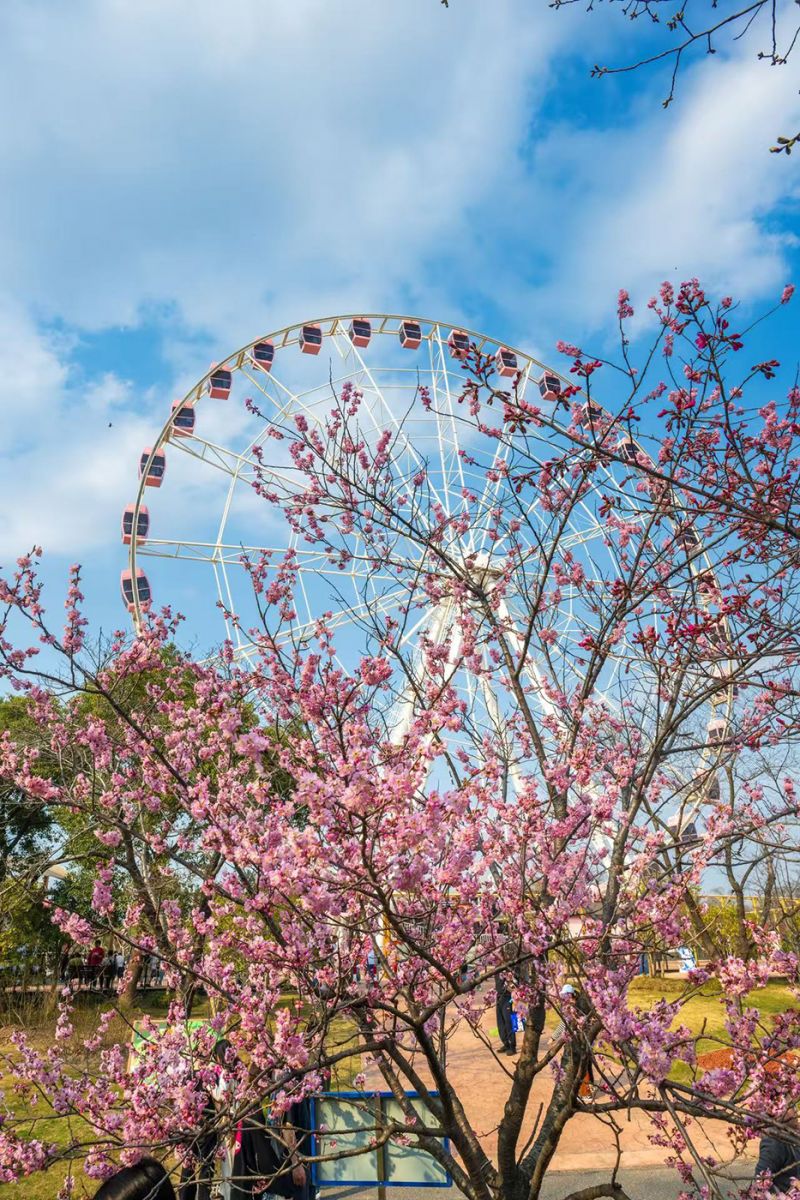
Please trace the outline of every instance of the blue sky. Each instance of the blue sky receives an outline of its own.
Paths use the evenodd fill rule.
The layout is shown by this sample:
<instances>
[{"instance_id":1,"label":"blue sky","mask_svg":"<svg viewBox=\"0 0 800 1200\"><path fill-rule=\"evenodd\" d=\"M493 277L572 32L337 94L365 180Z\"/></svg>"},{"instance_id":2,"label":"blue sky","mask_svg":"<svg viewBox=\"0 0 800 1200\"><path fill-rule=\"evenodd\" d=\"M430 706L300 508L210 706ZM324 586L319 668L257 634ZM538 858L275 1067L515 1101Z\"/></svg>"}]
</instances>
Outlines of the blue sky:
<instances>
[{"instance_id":1,"label":"blue sky","mask_svg":"<svg viewBox=\"0 0 800 1200\"><path fill-rule=\"evenodd\" d=\"M415 311L479 329L548 358L558 337L604 345L620 285L640 301L663 279L695 275L756 307L798 276L798 177L795 160L766 153L775 136L800 125L800 100L789 72L752 61L750 47L689 64L673 108L660 108L667 82L664 72L594 81L587 76L592 63L637 56L647 34L612 10L589 16L578 6L554 13L543 0L452 0L448 10L434 0L226 0L5 0L0 11L0 330L5 382L0 406L0 563L38 542L47 550L51 603L60 603L60 582L70 561L84 563L91 618L108 629L124 619L119 598L119 514L134 491L138 453L162 423L171 401L205 371L209 362L258 334L307 317L345 311ZM786 313L777 327L787 356L797 355L796 318ZM172 496L177 514L197 498Z\"/></svg>"}]
</instances>

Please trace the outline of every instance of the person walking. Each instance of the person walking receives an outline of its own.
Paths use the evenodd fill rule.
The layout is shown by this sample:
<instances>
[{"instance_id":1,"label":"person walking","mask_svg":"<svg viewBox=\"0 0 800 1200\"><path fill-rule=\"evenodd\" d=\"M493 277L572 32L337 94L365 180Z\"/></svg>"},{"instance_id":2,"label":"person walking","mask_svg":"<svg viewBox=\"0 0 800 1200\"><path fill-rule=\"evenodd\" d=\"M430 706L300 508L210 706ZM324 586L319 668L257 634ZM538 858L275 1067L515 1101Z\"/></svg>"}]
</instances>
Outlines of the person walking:
<instances>
[{"instance_id":1,"label":"person walking","mask_svg":"<svg viewBox=\"0 0 800 1200\"><path fill-rule=\"evenodd\" d=\"M99 970L99 981L100 989L105 992L110 991L114 975L114 955L110 948L105 951Z\"/></svg>"},{"instance_id":2,"label":"person walking","mask_svg":"<svg viewBox=\"0 0 800 1200\"><path fill-rule=\"evenodd\" d=\"M84 980L85 967L82 952L78 946L73 946L69 953L66 970L66 981L71 982L75 981L79 986Z\"/></svg>"},{"instance_id":3,"label":"person walking","mask_svg":"<svg viewBox=\"0 0 800 1200\"><path fill-rule=\"evenodd\" d=\"M166 1170L161 1163L151 1157L145 1157L133 1166L123 1168L103 1183L95 1194L94 1200L176 1200L175 1192Z\"/></svg>"},{"instance_id":4,"label":"person walking","mask_svg":"<svg viewBox=\"0 0 800 1200\"><path fill-rule=\"evenodd\" d=\"M565 1017L562 1015L551 1036L551 1046L563 1039L564 1045L562 1057L562 1065L566 1066L573 1059L574 1049L568 1035L569 1031ZM570 1003L574 1003L576 1012L584 1016L588 1015L590 1011L590 1006L587 998L584 993L578 993L573 985L567 984L561 988L560 996ZM586 1067L586 1071L580 1083L578 1094L582 1098L587 1098L591 1096L594 1088L594 1080L591 1059L589 1056Z\"/></svg>"},{"instance_id":5,"label":"person walking","mask_svg":"<svg viewBox=\"0 0 800 1200\"><path fill-rule=\"evenodd\" d=\"M99 975L101 966L105 957L105 952L100 941L101 940L97 940L87 956L87 973L89 986L93 988L97 981L99 985Z\"/></svg>"},{"instance_id":6,"label":"person walking","mask_svg":"<svg viewBox=\"0 0 800 1200\"><path fill-rule=\"evenodd\" d=\"M507 982L507 973L500 971L496 977L496 1017L501 1046L498 1052L513 1055L517 1054L516 1035L513 1023L513 998Z\"/></svg>"}]
</instances>

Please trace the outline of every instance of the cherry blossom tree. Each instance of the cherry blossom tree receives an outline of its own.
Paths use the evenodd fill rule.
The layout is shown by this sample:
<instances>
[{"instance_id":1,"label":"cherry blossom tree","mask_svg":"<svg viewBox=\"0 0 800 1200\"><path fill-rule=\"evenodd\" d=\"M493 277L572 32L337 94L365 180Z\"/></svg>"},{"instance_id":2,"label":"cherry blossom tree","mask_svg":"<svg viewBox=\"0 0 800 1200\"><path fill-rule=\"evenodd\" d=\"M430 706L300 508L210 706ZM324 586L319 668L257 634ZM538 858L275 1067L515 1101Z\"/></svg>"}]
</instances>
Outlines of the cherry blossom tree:
<instances>
[{"instance_id":1,"label":"cherry blossom tree","mask_svg":"<svg viewBox=\"0 0 800 1200\"><path fill-rule=\"evenodd\" d=\"M74 994L65 988L54 1046L43 1052L20 1031L6 1060L20 1095L51 1107L71 1133L49 1146L8 1110L0 1123L0 1180L17 1179L66 1158L98 1177L149 1149L189 1166L200 1130L224 1137L267 1099L274 1117L338 1077L393 1092L406 1119L375 1127L374 1141L417 1145L443 1164L468 1200L536 1200L571 1118L589 1111L616 1129L622 1114L639 1113L684 1179L718 1195L720 1161L764 1130L785 1131L800 1095L793 1055L800 1047L796 1015L764 1016L746 997L777 972L798 988L798 957L754 923L748 958L703 946L697 897L709 875L793 851L798 813L793 758L798 734L798 387L779 393L775 360L736 373L748 332L733 333L734 304L710 302L695 280L652 301L655 340L634 362L631 301L621 292L619 362L561 345L576 385L544 380L541 403L474 345L463 354L464 389L447 410L460 429L461 501L444 504L433 462L416 460L413 411L381 428L356 384L332 395L325 420L270 428L293 473L289 490L264 459L255 490L330 565L357 566L365 597L356 649L324 615L301 637L292 637L297 565L293 551L247 562L261 614L244 661L227 645L216 660L200 664L178 649L178 618L154 612L137 638L117 637L108 665L87 655L79 571L72 572L64 633L56 634L43 611L35 551L0 586L3 670L41 731L40 747L2 738L0 773L34 807L82 821L100 847L91 918L53 911L63 935L82 943L110 933L137 954L158 952L174 995L166 1028L144 1022L148 1036L133 1062L113 1004L87 1039L73 1029ZM450 1066L449 1047L466 1039L478 1046L507 1089L491 1156L485 1145L485 1117ZM644 952L690 943L711 951L673 1001L631 991ZM682 1012L697 990L717 984L726 1016L726 1065L704 1069ZM518 1057L498 1055L490 1016L503 980L524 1023ZM212 1006L209 1027L188 1034L185 1018L201 989ZM222 1036L229 1041L222 1093L213 1049ZM624 1196L613 1171L607 1184L576 1196ZM414 404L422 413L442 400L421 388ZM119 913L112 888L123 877L130 902ZM64 770L37 770L42 746ZM698 1143L698 1127L719 1146L713 1156ZM530 1099L545 1079L542 1111Z\"/></svg>"}]
</instances>

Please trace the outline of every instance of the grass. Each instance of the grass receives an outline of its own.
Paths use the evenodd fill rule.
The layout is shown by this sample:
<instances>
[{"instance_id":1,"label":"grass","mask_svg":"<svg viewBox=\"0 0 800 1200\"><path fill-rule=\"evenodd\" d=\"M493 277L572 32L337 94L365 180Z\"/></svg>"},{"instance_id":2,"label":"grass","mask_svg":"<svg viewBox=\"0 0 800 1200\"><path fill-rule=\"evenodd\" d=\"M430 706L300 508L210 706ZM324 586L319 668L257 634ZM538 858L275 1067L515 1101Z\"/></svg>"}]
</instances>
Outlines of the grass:
<instances>
[{"instance_id":1,"label":"grass","mask_svg":"<svg viewBox=\"0 0 800 1200\"><path fill-rule=\"evenodd\" d=\"M682 1007L676 1024L686 1024L697 1039L698 1056L726 1045L725 1014L719 987L711 984L691 996ZM45 1174L35 1175L15 1185L0 1185L0 1200L54 1200L67 1171L66 1165L58 1164ZM646 1008L662 999L675 1001L687 993L687 985L683 979L644 978L635 982L629 993L629 1004ZM18 1103L15 1107L15 1116L31 1119L28 1135L66 1145L71 1132L64 1119L52 1117L44 1107L30 1108ZM790 989L779 983L770 983L767 987L750 993L745 1003L759 1008L765 1025L769 1025L770 1018L792 1006L796 1002ZM167 1005L164 993L146 993L134 1018L146 1013L157 1018L164 1015ZM101 998L87 996L76 1017L79 1031L88 1032L94 1021ZM358 1060L350 1059L340 1064L332 1088L344 1090L352 1086L353 1077L359 1068ZM345 1021L335 1025L331 1032L331 1047L345 1048L355 1035ZM93 1194L97 1187L75 1166L76 1197ZM30 1036L43 1047L49 1043L52 1029L43 1020ZM690 1082L694 1072L687 1064L678 1063L671 1076L677 1081ZM14 1096L7 1086L13 1081L8 1077L0 1080L0 1090L6 1087L6 1103L14 1103ZM207 1015L207 1007L197 1005L195 1016ZM8 1030L0 1030L0 1049L7 1038ZM559 1020L556 1014L548 1014L548 1026ZM118 1025L111 1040L123 1036ZM79 1130L74 1119L70 1126L73 1135ZM293 1003L295 998L287 996L283 1003Z\"/></svg>"},{"instance_id":2,"label":"grass","mask_svg":"<svg viewBox=\"0 0 800 1200\"><path fill-rule=\"evenodd\" d=\"M690 997L682 1007L675 1025L686 1025L695 1037L698 1057L729 1044L729 1038L725 1029L726 1011L722 1003L719 985L711 983ZM690 990L683 979L641 978L634 983L629 992L629 1005L646 1008L662 998L673 1002ZM768 1028L772 1017L794 1006L798 1002L790 988L778 982L771 982L764 988L754 990L746 996L744 1002L747 1007L754 1007L760 1010L763 1025ZM679 1082L691 1082L695 1075L695 1070L685 1063L677 1063L669 1077Z\"/></svg>"},{"instance_id":3,"label":"grass","mask_svg":"<svg viewBox=\"0 0 800 1200\"><path fill-rule=\"evenodd\" d=\"M78 1131L77 1122L73 1121L70 1130L66 1129L64 1119L45 1115L39 1116L41 1102L34 1109L13 1099L9 1089L12 1080L12 1076L0 1077L0 1090L6 1090L6 1102L13 1106L16 1117L30 1118L30 1124L23 1129L28 1137L63 1145ZM5 1200L37 1200L55 1200L59 1189L69 1171L68 1165L59 1163L50 1168L47 1172L35 1174L15 1184L0 1184L0 1199ZM73 1167L73 1176L76 1181L76 1196L81 1196L81 1184L88 1195L92 1195L98 1185L87 1179L77 1162Z\"/></svg>"},{"instance_id":4,"label":"grass","mask_svg":"<svg viewBox=\"0 0 800 1200\"><path fill-rule=\"evenodd\" d=\"M18 1130L27 1137L64 1146L80 1134L82 1126L88 1129L79 1119L55 1116L42 1100L32 1107L12 1091L13 1075L0 1076L0 1093L5 1093L5 1104L24 1125ZM55 1200L70 1168L66 1163L57 1163L46 1172L33 1175L16 1184L0 1184L0 1200ZM99 1009L108 1005L108 998L92 993L83 993L75 1010L73 1022L78 1040L93 1032ZM52 1042L53 1019L39 1009L26 1010L25 1030L30 1041L39 1049L46 1049ZM157 1019L165 1015L168 1005L167 994L161 990L141 994L136 1010L129 1015L132 1023L146 1014ZM350 1088L355 1075L360 1069L360 1056L358 1060L346 1059L338 1064L332 1082L333 1089L342 1090ZM341 1050L354 1040L354 1031L345 1021L333 1022L329 1036L332 1049ZM76 1162L72 1167L76 1197L93 1196L98 1186L98 1182L88 1179ZM105 1040L109 1044L130 1039L123 1018L114 1021ZM21 1027L18 1020L14 1025L0 1026L0 1051L8 1052L11 1029ZM209 1016L208 1002L198 1002L193 1011L193 1017ZM281 1002L281 1007L295 1002L295 997L287 995Z\"/></svg>"}]
</instances>

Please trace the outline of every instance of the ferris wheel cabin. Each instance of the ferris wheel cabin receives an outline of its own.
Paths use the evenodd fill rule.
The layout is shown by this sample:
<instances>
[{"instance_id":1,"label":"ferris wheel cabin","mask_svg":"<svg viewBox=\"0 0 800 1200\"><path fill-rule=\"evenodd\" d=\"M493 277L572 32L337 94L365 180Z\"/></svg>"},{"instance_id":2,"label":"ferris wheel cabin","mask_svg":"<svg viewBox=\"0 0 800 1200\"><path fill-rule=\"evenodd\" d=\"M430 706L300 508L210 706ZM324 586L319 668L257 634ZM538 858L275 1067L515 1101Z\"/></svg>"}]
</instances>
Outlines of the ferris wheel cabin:
<instances>
[{"instance_id":1,"label":"ferris wheel cabin","mask_svg":"<svg viewBox=\"0 0 800 1200\"><path fill-rule=\"evenodd\" d=\"M300 348L303 353L312 355L316 355L320 352L322 344L322 334L320 325L310 324L303 326L300 334L299 341Z\"/></svg>"},{"instance_id":2,"label":"ferris wheel cabin","mask_svg":"<svg viewBox=\"0 0 800 1200\"><path fill-rule=\"evenodd\" d=\"M685 551L689 552L696 549L700 546L700 537L692 526L688 526L680 531L676 538L676 543Z\"/></svg>"},{"instance_id":3,"label":"ferris wheel cabin","mask_svg":"<svg viewBox=\"0 0 800 1200\"><path fill-rule=\"evenodd\" d=\"M603 420L605 414L603 409L598 405L590 401L580 407L579 414L579 420L582 425L590 425L597 424Z\"/></svg>"},{"instance_id":4,"label":"ferris wheel cabin","mask_svg":"<svg viewBox=\"0 0 800 1200\"><path fill-rule=\"evenodd\" d=\"M549 373L544 373L538 382L539 391L543 399L549 402L553 402L559 399L562 391L562 387L561 380L553 374Z\"/></svg>"},{"instance_id":5,"label":"ferris wheel cabin","mask_svg":"<svg viewBox=\"0 0 800 1200\"><path fill-rule=\"evenodd\" d=\"M671 819L668 823L670 829L677 841L680 848L687 848L693 845L697 845L700 840L695 820L691 820L681 827L679 819Z\"/></svg>"},{"instance_id":6,"label":"ferris wheel cabin","mask_svg":"<svg viewBox=\"0 0 800 1200\"><path fill-rule=\"evenodd\" d=\"M728 724L726 720L722 718L714 718L708 723L707 730L707 738L709 743L713 745L720 746L726 742L728 737Z\"/></svg>"},{"instance_id":7,"label":"ferris wheel cabin","mask_svg":"<svg viewBox=\"0 0 800 1200\"><path fill-rule=\"evenodd\" d=\"M719 584L716 576L713 570L709 568L697 576L696 583L698 591L705 602L716 592L719 590Z\"/></svg>"},{"instance_id":8,"label":"ferris wheel cabin","mask_svg":"<svg viewBox=\"0 0 800 1200\"><path fill-rule=\"evenodd\" d=\"M516 354L512 351L504 347L500 347L497 351L495 357L496 368L499 375L506 377L512 377L518 372L518 363Z\"/></svg>"},{"instance_id":9,"label":"ferris wheel cabin","mask_svg":"<svg viewBox=\"0 0 800 1200\"><path fill-rule=\"evenodd\" d=\"M124 602L130 614L135 612L137 598L140 606L149 605L151 598L151 591L149 582L142 568L137 568L135 583L130 570L124 570L121 575L121 590Z\"/></svg>"},{"instance_id":10,"label":"ferris wheel cabin","mask_svg":"<svg viewBox=\"0 0 800 1200\"><path fill-rule=\"evenodd\" d=\"M399 339L402 347L408 349L417 349L421 342L422 336L420 322L406 320L401 323L399 331Z\"/></svg>"},{"instance_id":11,"label":"ferris wheel cabin","mask_svg":"<svg viewBox=\"0 0 800 1200\"><path fill-rule=\"evenodd\" d=\"M251 349L249 356L254 366L259 369L267 373L270 373L274 360L275 350L273 342L268 340L256 343Z\"/></svg>"},{"instance_id":12,"label":"ferris wheel cabin","mask_svg":"<svg viewBox=\"0 0 800 1200\"><path fill-rule=\"evenodd\" d=\"M448 344L451 354L455 358L466 358L469 353L470 345L468 335L464 332L460 330L453 330L450 334L448 340Z\"/></svg>"},{"instance_id":13,"label":"ferris wheel cabin","mask_svg":"<svg viewBox=\"0 0 800 1200\"><path fill-rule=\"evenodd\" d=\"M354 318L349 325L348 333L351 343L358 348L364 348L369 344L371 337L371 324L368 320L361 318Z\"/></svg>"},{"instance_id":14,"label":"ferris wheel cabin","mask_svg":"<svg viewBox=\"0 0 800 1200\"><path fill-rule=\"evenodd\" d=\"M212 372L208 381L207 388L209 396L214 399L228 400L230 394L232 383L232 372L226 368L218 368Z\"/></svg>"},{"instance_id":15,"label":"ferris wheel cabin","mask_svg":"<svg viewBox=\"0 0 800 1200\"><path fill-rule=\"evenodd\" d=\"M192 402L173 401L172 410L174 417L171 429L171 437L189 437L194 433L196 413Z\"/></svg>"},{"instance_id":16,"label":"ferris wheel cabin","mask_svg":"<svg viewBox=\"0 0 800 1200\"><path fill-rule=\"evenodd\" d=\"M125 508L122 518L122 542L127 545L131 544L133 536L135 507L130 505ZM140 506L136 527L136 536L137 544L146 541L150 525L149 511L146 506Z\"/></svg>"},{"instance_id":17,"label":"ferris wheel cabin","mask_svg":"<svg viewBox=\"0 0 800 1200\"><path fill-rule=\"evenodd\" d=\"M635 443L632 440L626 439L617 443L616 449L620 456L624 461L632 464L636 464L638 460L639 450Z\"/></svg>"},{"instance_id":18,"label":"ferris wheel cabin","mask_svg":"<svg viewBox=\"0 0 800 1200\"><path fill-rule=\"evenodd\" d=\"M154 455L152 448L146 447L140 458L139 473L140 477L145 476L145 486L154 487L160 487L164 478L166 467L166 458L163 451L157 451Z\"/></svg>"}]
</instances>

